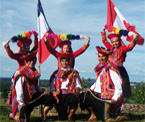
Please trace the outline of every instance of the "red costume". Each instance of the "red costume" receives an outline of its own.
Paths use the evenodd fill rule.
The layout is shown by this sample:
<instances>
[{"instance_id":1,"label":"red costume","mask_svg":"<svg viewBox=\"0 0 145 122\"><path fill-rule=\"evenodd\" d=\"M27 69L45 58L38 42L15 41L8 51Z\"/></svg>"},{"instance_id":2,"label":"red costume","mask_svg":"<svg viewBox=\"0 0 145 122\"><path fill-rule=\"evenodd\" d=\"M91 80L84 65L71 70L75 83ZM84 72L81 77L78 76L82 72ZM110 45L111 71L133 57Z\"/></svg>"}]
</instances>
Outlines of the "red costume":
<instances>
[{"instance_id":1,"label":"red costume","mask_svg":"<svg viewBox=\"0 0 145 122\"><path fill-rule=\"evenodd\" d=\"M108 60L112 62L118 66L122 66L124 61L125 61L126 55L127 52L132 50L134 48L135 44L133 41L128 45L126 46L125 44L124 46L122 45L117 48L113 48L113 46L108 42L106 38L106 34L102 32L101 33L102 37L102 41L103 43L106 47L107 48L114 52L113 54L109 55L109 59Z\"/></svg>"},{"instance_id":2,"label":"red costume","mask_svg":"<svg viewBox=\"0 0 145 122\"><path fill-rule=\"evenodd\" d=\"M108 37L110 40L114 38L118 38L118 40L119 40L121 44L118 48L114 48L107 40L106 38L106 34L105 32L101 32L102 37L102 41L103 43L106 47L107 48L114 52L113 54L109 55L108 60L113 63L118 67L119 73L123 80L122 79L123 83L123 93L124 97L130 97L131 95L131 90L129 78L128 74L126 70L123 66L123 62L125 62L126 54L127 52L132 50L134 48L135 44L136 44L134 40L128 45L123 45L119 35L113 34L108 35Z\"/></svg>"},{"instance_id":3,"label":"red costume","mask_svg":"<svg viewBox=\"0 0 145 122\"><path fill-rule=\"evenodd\" d=\"M88 48L89 44L90 43L85 43L80 49L74 52L72 52L72 49L70 49L70 54L71 52L72 56L70 60L70 67L73 68L74 68L75 62L75 58L81 54ZM45 44L49 52L57 58L58 62L58 68L59 66L60 59L59 54L63 52L58 52L50 46L48 41L46 42L45 43ZM66 41L64 41L60 42L59 46L61 49L62 51L62 47L65 45L69 45L70 47L71 48L70 44L71 46L71 42L68 40Z\"/></svg>"},{"instance_id":4,"label":"red costume","mask_svg":"<svg viewBox=\"0 0 145 122\"><path fill-rule=\"evenodd\" d=\"M17 61L18 63L18 69L20 69L24 64L25 63L24 60L23 60L20 58L26 54L23 54L23 53L20 49L18 53L14 53L10 48L9 45L4 47L6 48L5 49L9 57ZM35 39L34 42L34 46L32 50L31 49L30 53L37 50L38 48L38 39ZM24 42L28 43L30 45L32 41L32 40L28 38L26 39L27 38L22 39L24 40ZM21 42L20 41L16 42L18 43L16 44L21 48L21 45L23 45L19 43L18 42ZM22 42L23 42L22 40L21 43Z\"/></svg>"}]
</instances>

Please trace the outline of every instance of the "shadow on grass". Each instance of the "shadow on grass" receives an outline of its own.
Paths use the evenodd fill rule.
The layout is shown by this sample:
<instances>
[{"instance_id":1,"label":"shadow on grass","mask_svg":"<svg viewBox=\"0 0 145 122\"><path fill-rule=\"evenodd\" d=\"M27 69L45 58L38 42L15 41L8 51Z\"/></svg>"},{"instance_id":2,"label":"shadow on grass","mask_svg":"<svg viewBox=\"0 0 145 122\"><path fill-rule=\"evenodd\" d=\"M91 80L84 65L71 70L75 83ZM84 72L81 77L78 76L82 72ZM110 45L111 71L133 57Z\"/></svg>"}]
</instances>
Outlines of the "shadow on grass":
<instances>
[{"instance_id":1,"label":"shadow on grass","mask_svg":"<svg viewBox=\"0 0 145 122\"><path fill-rule=\"evenodd\" d=\"M139 121L140 122L141 120L145 121L145 113L143 114L130 114L130 119L133 121Z\"/></svg>"}]
</instances>

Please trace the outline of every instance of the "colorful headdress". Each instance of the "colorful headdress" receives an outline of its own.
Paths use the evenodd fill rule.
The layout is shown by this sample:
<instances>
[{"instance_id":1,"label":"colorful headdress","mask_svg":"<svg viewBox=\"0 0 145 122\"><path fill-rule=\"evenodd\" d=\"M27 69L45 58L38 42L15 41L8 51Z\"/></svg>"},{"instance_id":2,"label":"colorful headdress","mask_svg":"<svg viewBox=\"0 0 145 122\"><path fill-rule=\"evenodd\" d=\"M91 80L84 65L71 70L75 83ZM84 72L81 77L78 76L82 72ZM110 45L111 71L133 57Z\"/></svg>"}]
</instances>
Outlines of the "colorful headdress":
<instances>
[{"instance_id":1,"label":"colorful headdress","mask_svg":"<svg viewBox=\"0 0 145 122\"><path fill-rule=\"evenodd\" d=\"M17 44L20 48L23 43L28 43L29 45L33 42L32 41L30 38L33 33L35 36L38 36L38 32L37 34L34 30L26 32L25 32L22 34L17 36L13 36L11 39L12 42L17 42Z\"/></svg>"},{"instance_id":2,"label":"colorful headdress","mask_svg":"<svg viewBox=\"0 0 145 122\"><path fill-rule=\"evenodd\" d=\"M17 46L20 47L23 45L21 44L28 43L30 46L32 42L32 40L30 38L25 38L20 41L17 41Z\"/></svg>"},{"instance_id":3,"label":"colorful headdress","mask_svg":"<svg viewBox=\"0 0 145 122\"><path fill-rule=\"evenodd\" d=\"M71 46L71 41L67 40L63 41L59 43L59 47L61 48L65 45L67 45Z\"/></svg>"},{"instance_id":4,"label":"colorful headdress","mask_svg":"<svg viewBox=\"0 0 145 122\"><path fill-rule=\"evenodd\" d=\"M110 51L111 50L103 47L97 46L96 47L96 48L98 52L99 53L100 53L107 56L113 53L114 52Z\"/></svg>"},{"instance_id":5,"label":"colorful headdress","mask_svg":"<svg viewBox=\"0 0 145 122\"><path fill-rule=\"evenodd\" d=\"M121 35L119 35L112 33L113 34L109 34L108 37L111 41L111 43L113 39L116 38L119 40L122 40L120 39Z\"/></svg>"},{"instance_id":6,"label":"colorful headdress","mask_svg":"<svg viewBox=\"0 0 145 122\"><path fill-rule=\"evenodd\" d=\"M61 58L70 58L68 59L72 58L73 55L71 54L64 53L60 53L57 55Z\"/></svg>"},{"instance_id":7,"label":"colorful headdress","mask_svg":"<svg viewBox=\"0 0 145 122\"><path fill-rule=\"evenodd\" d=\"M49 37L53 38L57 37L61 39L62 40L75 40L76 39L77 40L86 38L82 35L78 35L68 34L58 34L58 35L54 33L50 33L49 36Z\"/></svg>"},{"instance_id":8,"label":"colorful headdress","mask_svg":"<svg viewBox=\"0 0 145 122\"><path fill-rule=\"evenodd\" d=\"M110 32L114 32L117 36L118 35L128 36L129 32L130 31L121 29L111 26L108 26L107 23L104 27Z\"/></svg>"}]
</instances>

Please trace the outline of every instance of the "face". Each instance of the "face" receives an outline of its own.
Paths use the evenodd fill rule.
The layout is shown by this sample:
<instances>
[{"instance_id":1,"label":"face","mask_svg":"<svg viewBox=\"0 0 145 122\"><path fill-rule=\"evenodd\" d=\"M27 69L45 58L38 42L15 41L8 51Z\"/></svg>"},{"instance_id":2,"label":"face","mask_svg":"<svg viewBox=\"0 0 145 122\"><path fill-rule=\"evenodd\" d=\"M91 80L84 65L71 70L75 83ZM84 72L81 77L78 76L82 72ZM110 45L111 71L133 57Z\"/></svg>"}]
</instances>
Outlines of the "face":
<instances>
[{"instance_id":1,"label":"face","mask_svg":"<svg viewBox=\"0 0 145 122\"><path fill-rule=\"evenodd\" d=\"M98 60L100 64L105 64L103 63L107 62L108 57L107 56L100 53L98 53Z\"/></svg>"},{"instance_id":2,"label":"face","mask_svg":"<svg viewBox=\"0 0 145 122\"><path fill-rule=\"evenodd\" d=\"M24 43L22 48L21 48L23 53L27 54L28 52L29 54L30 45L28 43Z\"/></svg>"},{"instance_id":3,"label":"face","mask_svg":"<svg viewBox=\"0 0 145 122\"><path fill-rule=\"evenodd\" d=\"M116 38L112 40L112 44L114 48L118 48L121 44L119 40L119 39Z\"/></svg>"},{"instance_id":4,"label":"face","mask_svg":"<svg viewBox=\"0 0 145 122\"><path fill-rule=\"evenodd\" d=\"M38 59L34 58L27 61L28 66L32 69L35 67L36 61Z\"/></svg>"},{"instance_id":5,"label":"face","mask_svg":"<svg viewBox=\"0 0 145 122\"><path fill-rule=\"evenodd\" d=\"M69 45L64 45L62 51L63 49L63 53L69 53Z\"/></svg>"},{"instance_id":6,"label":"face","mask_svg":"<svg viewBox=\"0 0 145 122\"><path fill-rule=\"evenodd\" d=\"M69 64L69 63L68 59L61 59L60 63L62 67L63 68L67 68Z\"/></svg>"}]
</instances>

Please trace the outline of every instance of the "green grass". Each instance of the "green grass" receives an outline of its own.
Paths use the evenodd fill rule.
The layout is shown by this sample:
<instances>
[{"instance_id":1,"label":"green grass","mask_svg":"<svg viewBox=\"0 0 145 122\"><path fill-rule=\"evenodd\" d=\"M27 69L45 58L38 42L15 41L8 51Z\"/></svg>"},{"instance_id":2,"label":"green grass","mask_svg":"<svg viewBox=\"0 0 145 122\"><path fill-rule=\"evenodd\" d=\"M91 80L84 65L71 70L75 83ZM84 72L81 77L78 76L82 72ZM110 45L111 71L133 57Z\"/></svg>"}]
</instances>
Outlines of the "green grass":
<instances>
[{"instance_id":1,"label":"green grass","mask_svg":"<svg viewBox=\"0 0 145 122\"><path fill-rule=\"evenodd\" d=\"M133 115L133 116L132 120L128 121L123 121L126 122L145 122L145 117L144 119L145 116L143 114L139 114L137 115ZM80 114L76 115L76 122L88 122L87 119L88 119L88 115L84 114ZM5 115L0 115L0 122L16 122L13 120L7 119L9 118ZM67 122L68 121L63 121L57 120L57 116L52 116L48 118L52 120L50 121L49 120L45 122ZM41 117L39 116L31 116L31 122L41 122ZM97 121L100 122L102 121Z\"/></svg>"}]
</instances>

